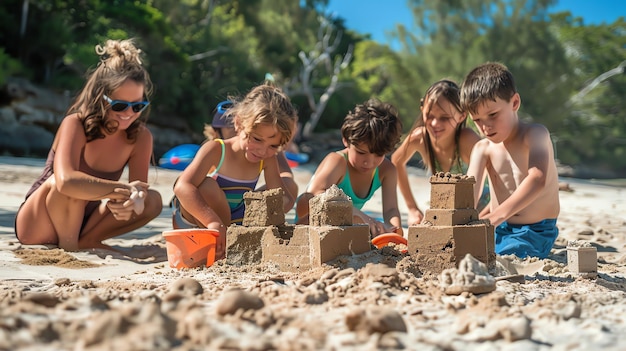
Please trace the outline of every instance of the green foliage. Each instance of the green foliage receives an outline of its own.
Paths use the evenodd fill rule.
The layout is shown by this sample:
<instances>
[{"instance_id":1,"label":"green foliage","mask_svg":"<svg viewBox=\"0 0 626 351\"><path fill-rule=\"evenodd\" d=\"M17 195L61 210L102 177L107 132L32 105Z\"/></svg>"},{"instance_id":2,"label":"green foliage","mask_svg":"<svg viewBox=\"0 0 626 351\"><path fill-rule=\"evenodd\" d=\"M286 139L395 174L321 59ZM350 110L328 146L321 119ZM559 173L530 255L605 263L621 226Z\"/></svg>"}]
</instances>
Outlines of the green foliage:
<instances>
[{"instance_id":1,"label":"green foliage","mask_svg":"<svg viewBox=\"0 0 626 351\"><path fill-rule=\"evenodd\" d=\"M573 18L568 12L554 16L553 21L560 39L576 69L571 72L573 83L569 104L570 115L562 121L562 127L555 134L557 141L557 150L562 161L571 164L583 164L589 167L626 174L626 121L626 102L623 97L626 96L626 75L624 69L626 65L626 23L623 18L606 25L583 25L582 18ZM623 70L600 80L600 76L621 66ZM594 87L588 93L586 87ZM596 78L599 83L594 86Z\"/></svg>"},{"instance_id":2,"label":"green foliage","mask_svg":"<svg viewBox=\"0 0 626 351\"><path fill-rule=\"evenodd\" d=\"M415 101L419 101L419 95L413 95L415 89L409 88L415 84L405 77L410 77L410 72L402 64L402 57L388 47L379 44L373 41L362 41L356 45L352 67L352 75L360 95L364 96L363 100L370 97L375 97L382 101L392 103L397 109L406 131L411 126L418 113L415 109Z\"/></svg>"},{"instance_id":3,"label":"green foliage","mask_svg":"<svg viewBox=\"0 0 626 351\"><path fill-rule=\"evenodd\" d=\"M626 61L626 24L623 18L611 24L589 25L567 13L549 15L548 11L557 0L409 0L415 20L415 30L398 25L395 35L402 42L402 49L395 51L345 27L343 18L330 18L325 12L326 0L181 0L29 0L28 13L22 16L24 0L3 0L0 4L0 85L8 76L19 75L50 88L75 92L83 85L85 73L98 62L94 47L108 39L134 38L145 53L145 62L156 88L153 98L152 121L169 126L175 119L199 135L204 123L209 123L215 104L232 95L241 95L264 80L265 73L271 73L279 84L285 84L298 75L302 64L297 53L311 51L317 42L320 16L329 20L342 35L334 60L354 47L353 59L348 69L342 71L337 91L330 99L317 126L317 131L339 128L346 113L356 105L373 96L397 106L406 131L419 114L419 100L430 84L444 77L460 82L471 68L486 61L501 61L512 70L522 98L521 117L544 124L552 131L558 158L565 164L582 165L626 173L626 74L618 74L593 82ZM321 93L328 84L329 75L321 70L312 74L313 90ZM302 123L312 113L303 97L295 95L291 98L299 108Z\"/></svg>"},{"instance_id":4,"label":"green foliage","mask_svg":"<svg viewBox=\"0 0 626 351\"><path fill-rule=\"evenodd\" d=\"M570 69L562 47L551 31L547 10L552 1L511 1L503 0L486 3L482 1L422 0L412 0L418 32L409 32L401 26L397 32L404 45L407 71L420 88L416 96L421 96L430 84L442 78L448 78L461 83L464 75L477 65L489 61L498 61L506 64L515 76L518 89L522 97L522 115L552 128L563 118L563 106L567 100L569 92L563 78Z\"/></svg>"},{"instance_id":5,"label":"green foliage","mask_svg":"<svg viewBox=\"0 0 626 351\"><path fill-rule=\"evenodd\" d=\"M7 78L13 75L19 74L23 69L19 61L14 59L5 53L3 48L0 48L0 87L4 84Z\"/></svg>"}]
</instances>

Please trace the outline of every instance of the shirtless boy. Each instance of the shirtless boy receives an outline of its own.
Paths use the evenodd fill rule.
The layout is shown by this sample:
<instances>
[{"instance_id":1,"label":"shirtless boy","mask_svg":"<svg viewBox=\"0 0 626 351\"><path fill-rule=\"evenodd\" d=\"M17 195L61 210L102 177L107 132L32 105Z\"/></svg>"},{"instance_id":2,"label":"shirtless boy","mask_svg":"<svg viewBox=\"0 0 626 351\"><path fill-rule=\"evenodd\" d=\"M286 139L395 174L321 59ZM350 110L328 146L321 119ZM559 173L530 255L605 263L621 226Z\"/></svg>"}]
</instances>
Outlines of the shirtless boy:
<instances>
[{"instance_id":1,"label":"shirtless boy","mask_svg":"<svg viewBox=\"0 0 626 351\"><path fill-rule=\"evenodd\" d=\"M476 143L472 150L469 167L467 174L477 179L474 195L477 204L486 175L490 184L491 205L481 212L481 218L489 219L495 227L496 253L500 255L513 254L521 258L528 256L547 257L558 234L556 222L560 209L558 189L558 176L549 132L543 125L519 121L518 114L522 99L516 89L513 76L506 66L499 63L488 62L473 69L466 77L461 88L461 103L464 109L470 113L471 117L485 138Z\"/></svg>"}]
</instances>

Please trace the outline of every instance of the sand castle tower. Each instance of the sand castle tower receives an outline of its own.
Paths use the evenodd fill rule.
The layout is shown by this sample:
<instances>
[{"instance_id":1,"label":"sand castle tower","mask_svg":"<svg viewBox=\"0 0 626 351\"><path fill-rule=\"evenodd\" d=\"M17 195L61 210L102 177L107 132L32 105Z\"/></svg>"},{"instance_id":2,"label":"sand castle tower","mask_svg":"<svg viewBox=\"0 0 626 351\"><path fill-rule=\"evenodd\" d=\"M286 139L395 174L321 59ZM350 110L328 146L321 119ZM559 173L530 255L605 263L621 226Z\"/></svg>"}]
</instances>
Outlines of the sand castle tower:
<instances>
[{"instance_id":1,"label":"sand castle tower","mask_svg":"<svg viewBox=\"0 0 626 351\"><path fill-rule=\"evenodd\" d=\"M269 262L277 264L282 271L306 270L320 265L342 255L359 254L371 250L369 229L368 225L352 225L352 200L340 189L334 185L326 191L312 198L309 203L310 211L310 225L292 225L285 223L285 216L283 208L283 189L272 189L261 192L249 192L243 195L246 207L242 226L232 225L227 229L227 241L226 262L235 265L264 263Z\"/></svg>"},{"instance_id":2,"label":"sand castle tower","mask_svg":"<svg viewBox=\"0 0 626 351\"><path fill-rule=\"evenodd\" d=\"M488 220L479 220L477 211L474 206L474 190L475 178L462 175L440 172L430 177L431 188L430 209L426 210L422 224L409 227L407 243L409 253L415 254L416 260L422 271L429 271L433 273L441 273L444 269L456 267L468 253L491 268L495 266L495 257L494 228Z\"/></svg>"}]
</instances>

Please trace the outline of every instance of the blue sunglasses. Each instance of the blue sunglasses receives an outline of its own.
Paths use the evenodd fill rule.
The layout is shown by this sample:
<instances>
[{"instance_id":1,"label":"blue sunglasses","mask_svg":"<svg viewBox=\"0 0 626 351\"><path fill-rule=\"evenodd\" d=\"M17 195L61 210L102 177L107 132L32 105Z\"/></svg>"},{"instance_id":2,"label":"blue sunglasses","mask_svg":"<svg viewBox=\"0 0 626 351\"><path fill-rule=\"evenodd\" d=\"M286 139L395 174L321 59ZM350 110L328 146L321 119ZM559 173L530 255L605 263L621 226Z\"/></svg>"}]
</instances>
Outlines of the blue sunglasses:
<instances>
[{"instance_id":1,"label":"blue sunglasses","mask_svg":"<svg viewBox=\"0 0 626 351\"><path fill-rule=\"evenodd\" d=\"M116 112L120 112L124 111L130 107L131 107L134 113L139 113L146 109L150 102L148 101L131 102L120 100L114 100L110 99L107 95L103 95L103 97L110 105L112 110Z\"/></svg>"}]
</instances>

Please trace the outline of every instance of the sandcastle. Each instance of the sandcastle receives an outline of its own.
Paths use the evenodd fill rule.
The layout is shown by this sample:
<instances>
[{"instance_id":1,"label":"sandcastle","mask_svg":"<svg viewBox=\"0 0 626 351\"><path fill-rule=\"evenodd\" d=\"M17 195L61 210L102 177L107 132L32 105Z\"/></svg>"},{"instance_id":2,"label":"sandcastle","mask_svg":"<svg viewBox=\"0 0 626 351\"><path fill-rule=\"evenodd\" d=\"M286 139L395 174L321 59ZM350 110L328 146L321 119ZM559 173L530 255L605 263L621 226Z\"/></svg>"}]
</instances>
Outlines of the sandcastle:
<instances>
[{"instance_id":1,"label":"sandcastle","mask_svg":"<svg viewBox=\"0 0 626 351\"><path fill-rule=\"evenodd\" d=\"M597 278L597 249L588 242L577 240L569 241L567 247L568 269L570 272L576 275L587 278Z\"/></svg>"},{"instance_id":2,"label":"sandcastle","mask_svg":"<svg viewBox=\"0 0 626 351\"><path fill-rule=\"evenodd\" d=\"M495 257L494 228L488 220L479 220L477 211L474 206L474 190L475 178L470 176L440 172L430 177L431 188L430 209L426 210L422 224L409 227L407 240L408 252L414 256L421 270L439 274L445 269L457 267L460 262L468 253L485 264L491 271L495 266Z\"/></svg>"},{"instance_id":3,"label":"sandcastle","mask_svg":"<svg viewBox=\"0 0 626 351\"><path fill-rule=\"evenodd\" d=\"M282 271L295 271L311 269L342 255L361 254L371 249L368 225L352 225L352 200L335 185L310 200L310 225L292 225L285 223L285 216L283 208L283 189L272 189L261 192L249 192L244 195L246 209L242 226L231 225L227 231L226 263L236 265L267 263L275 263Z\"/></svg>"}]
</instances>

